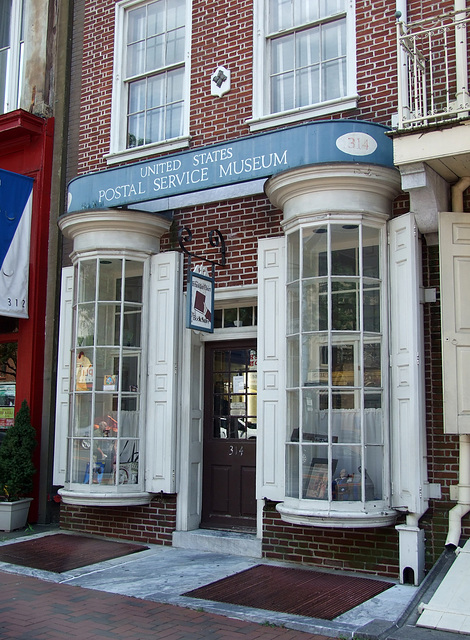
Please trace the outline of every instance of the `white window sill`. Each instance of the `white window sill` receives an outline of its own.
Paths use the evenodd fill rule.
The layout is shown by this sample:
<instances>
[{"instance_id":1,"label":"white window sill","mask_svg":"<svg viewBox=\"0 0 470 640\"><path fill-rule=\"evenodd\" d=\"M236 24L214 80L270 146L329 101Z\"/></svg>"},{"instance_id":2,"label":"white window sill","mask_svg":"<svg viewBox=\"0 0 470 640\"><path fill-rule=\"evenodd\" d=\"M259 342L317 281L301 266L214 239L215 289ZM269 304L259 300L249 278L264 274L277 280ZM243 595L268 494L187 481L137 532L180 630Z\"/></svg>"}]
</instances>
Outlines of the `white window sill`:
<instances>
[{"instance_id":1,"label":"white window sill","mask_svg":"<svg viewBox=\"0 0 470 640\"><path fill-rule=\"evenodd\" d=\"M189 135L181 138L176 138L170 141L159 143L141 146L117 152L111 152L104 156L108 165L112 165L130 161L135 161L141 159L147 158L152 155L164 153L175 150L188 148L191 139Z\"/></svg>"},{"instance_id":2,"label":"white window sill","mask_svg":"<svg viewBox=\"0 0 470 640\"><path fill-rule=\"evenodd\" d=\"M78 491L64 489L60 489L58 493L61 495L62 501L65 504L85 506L131 506L149 504L152 498L151 494L144 492L131 492L127 493L123 492L86 492L82 490Z\"/></svg>"},{"instance_id":3,"label":"white window sill","mask_svg":"<svg viewBox=\"0 0 470 640\"><path fill-rule=\"evenodd\" d=\"M277 114L271 114L248 120L246 122L249 126L251 132L254 132L277 126L299 122L308 119L319 117L336 113L357 108L357 104L359 99L359 95L355 95L331 101L322 103L313 107L306 107L284 112Z\"/></svg>"},{"instance_id":4,"label":"white window sill","mask_svg":"<svg viewBox=\"0 0 470 640\"><path fill-rule=\"evenodd\" d=\"M275 506L283 521L296 525L329 528L367 528L389 526L394 524L398 515L396 511L385 507L380 503L336 503L323 502L320 506L318 502L311 501L287 500ZM353 508L357 504L357 509Z\"/></svg>"}]
</instances>

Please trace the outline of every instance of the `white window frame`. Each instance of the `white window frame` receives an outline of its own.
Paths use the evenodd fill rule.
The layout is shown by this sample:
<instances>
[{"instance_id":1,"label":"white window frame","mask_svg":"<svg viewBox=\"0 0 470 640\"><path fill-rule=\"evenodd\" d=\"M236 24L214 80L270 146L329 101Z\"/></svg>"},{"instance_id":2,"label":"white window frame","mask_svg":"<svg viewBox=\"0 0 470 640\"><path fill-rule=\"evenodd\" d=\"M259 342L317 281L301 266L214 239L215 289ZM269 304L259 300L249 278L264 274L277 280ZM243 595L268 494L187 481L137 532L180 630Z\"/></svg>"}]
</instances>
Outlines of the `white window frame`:
<instances>
[{"instance_id":1,"label":"white window frame","mask_svg":"<svg viewBox=\"0 0 470 640\"><path fill-rule=\"evenodd\" d=\"M270 113L268 97L270 93L269 85L270 79L269 69L268 22L268 10L269 0L258 0L254 5L253 93L253 118L247 121L252 132L268 128L297 122L314 117L319 117L356 108L358 100L356 81L356 53L355 0L347 0L345 13L347 46L346 55L347 89L344 97L277 113Z\"/></svg>"},{"instance_id":2,"label":"white window frame","mask_svg":"<svg viewBox=\"0 0 470 640\"><path fill-rule=\"evenodd\" d=\"M148 257L145 253L128 251L110 251L88 251L75 256L75 266L64 268L62 273L61 314L58 342L58 369L57 384L56 429L54 451L54 484L64 486L59 491L65 504L97 506L128 506L148 504L150 500L145 477L146 441L146 420L145 410L148 392L145 373L147 366L148 343L147 339L149 320L148 316L150 300L149 284L150 276L150 267ZM74 331L73 326L76 320L74 309L76 290L76 272L78 260L98 259L111 259L116 258L143 263L142 334L142 344L140 356L141 396L139 426L140 452L139 483L134 485L106 485L106 492L101 491L101 485L90 485L72 482L70 477L71 463L71 451L69 445L72 435L69 423L71 418L74 371L72 365L73 339Z\"/></svg>"},{"instance_id":3,"label":"white window frame","mask_svg":"<svg viewBox=\"0 0 470 640\"><path fill-rule=\"evenodd\" d=\"M109 165L131 160L137 160L147 156L151 153L160 153L188 147L190 139L189 132L189 112L191 41L191 0L186 0L186 18L184 63L185 75L183 91L184 104L183 109L183 134L175 138L132 148L126 148L127 124L127 98L128 92L124 82L126 55L125 49L127 20L127 14L129 10L148 4L150 0L122 0L116 3L115 16L115 41L111 123L110 152L105 157Z\"/></svg>"},{"instance_id":4,"label":"white window frame","mask_svg":"<svg viewBox=\"0 0 470 640\"><path fill-rule=\"evenodd\" d=\"M23 0L12 0L11 14L10 19L10 45L1 50L8 50L7 59L5 85L5 96L4 103L0 109L0 113L6 113L19 108L21 95L21 81L23 74L24 42L21 38L23 11Z\"/></svg>"},{"instance_id":5,"label":"white window frame","mask_svg":"<svg viewBox=\"0 0 470 640\"><path fill-rule=\"evenodd\" d=\"M141 263L143 267L142 279L141 326L142 343L140 348L135 350L138 361L140 388L140 407L138 420L139 424L137 440L139 445L139 481L135 484L113 484L103 486L77 482L71 478L72 460L73 455L71 442L79 439L73 431L70 419L73 412L74 397L76 390L73 385L76 373L71 364L69 370L70 375L69 398L67 461L67 470L65 474L65 483L66 491L76 498L69 498L69 502L84 503L109 505L144 504L149 501L145 490L145 448L144 436L145 432L146 380L145 372L146 368L147 340L148 312L149 262L146 255L128 252L121 253L109 251L84 253L77 258L72 276L74 281L73 302L70 309L72 316L72 335L77 335L76 323L78 322L77 313L78 302L77 295L77 270L80 263L106 259L115 259L137 263ZM107 352L112 356L122 355L122 343L111 349ZM72 356L72 362L76 362L73 355L78 347L71 339L70 344ZM97 289L94 300L89 302L95 305L98 304ZM96 386L91 393L100 396ZM71 336L61 336L67 340ZM122 300L117 304L124 304Z\"/></svg>"},{"instance_id":6,"label":"white window frame","mask_svg":"<svg viewBox=\"0 0 470 640\"><path fill-rule=\"evenodd\" d=\"M387 522L394 520L393 512L383 515L389 510L390 496L390 469L388 465L390 440L388 427L389 423L388 391L389 385L387 361L388 351L388 325L387 288L386 223L379 220L355 218L339 214L330 216L331 226L354 223L363 226L374 228L380 232L380 265L381 297L380 306L381 328L379 333L381 348L381 377L383 421L382 446L383 459L382 495L369 501L360 501L320 500L285 495L283 503L277 507L285 521L300 524L313 524L316 519L322 521L328 513L328 524L323 526L352 527L362 527L373 521L378 527L383 519ZM300 230L301 236L304 229L308 230L324 224L324 218L308 220L308 223L296 226L293 231ZM362 327L352 333L362 334L351 339L362 341L367 333ZM338 333L340 341L350 342L346 330ZM333 339L331 327L328 328L328 344L340 344ZM365 457L367 446L363 434L361 438L361 445ZM300 336L304 335L300 311ZM361 408L361 420L365 420L365 409ZM286 461L287 457L287 448L292 444L286 439ZM289 470L286 462L286 488ZM361 385L361 393L368 389ZM303 250L301 242L299 246L300 254ZM327 250L330 256L332 251L329 246ZM330 271L327 278L334 278ZM303 385L299 379L299 390ZM316 388L327 390L327 386ZM334 410L332 406L330 410L334 415ZM299 353L301 359L304 353ZM364 275L360 275L361 281ZM301 405L299 409L301 416ZM299 305L302 299L301 295Z\"/></svg>"}]
</instances>

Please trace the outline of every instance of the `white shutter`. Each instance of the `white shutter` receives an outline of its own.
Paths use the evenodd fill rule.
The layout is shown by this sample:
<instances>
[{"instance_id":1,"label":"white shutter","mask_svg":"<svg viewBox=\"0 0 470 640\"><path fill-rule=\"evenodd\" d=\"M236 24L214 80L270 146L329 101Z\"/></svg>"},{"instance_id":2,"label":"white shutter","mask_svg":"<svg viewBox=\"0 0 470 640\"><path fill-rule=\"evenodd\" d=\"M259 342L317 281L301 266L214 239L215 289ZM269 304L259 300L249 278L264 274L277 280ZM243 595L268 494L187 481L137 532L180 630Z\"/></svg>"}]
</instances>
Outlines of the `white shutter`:
<instances>
[{"instance_id":1,"label":"white shutter","mask_svg":"<svg viewBox=\"0 0 470 640\"><path fill-rule=\"evenodd\" d=\"M204 343L201 338L201 333L183 328L182 371L180 377L180 384L185 393L181 394L181 415L178 446L179 452L178 483L177 530L186 531L198 528L201 520L202 498L203 423L203 415Z\"/></svg>"},{"instance_id":2,"label":"white shutter","mask_svg":"<svg viewBox=\"0 0 470 640\"><path fill-rule=\"evenodd\" d=\"M72 339L73 301L74 267L69 266L62 269L59 325L57 383L56 400L55 435L53 471L53 484L57 486L65 484L67 453L67 443L69 416L69 396L71 372L71 357Z\"/></svg>"},{"instance_id":3,"label":"white shutter","mask_svg":"<svg viewBox=\"0 0 470 640\"><path fill-rule=\"evenodd\" d=\"M258 423L259 433L257 443L257 499L267 498L275 501L284 500L285 420L285 295L285 239L281 237L260 240L258 252Z\"/></svg>"},{"instance_id":4,"label":"white shutter","mask_svg":"<svg viewBox=\"0 0 470 640\"><path fill-rule=\"evenodd\" d=\"M469 390L470 370L470 297L469 293L470 273L470 214L443 212L439 214L439 224L441 299L444 412L444 431L449 434L470 434L470 394Z\"/></svg>"},{"instance_id":5,"label":"white shutter","mask_svg":"<svg viewBox=\"0 0 470 640\"><path fill-rule=\"evenodd\" d=\"M428 506L423 493L427 475L426 462L425 419L424 394L424 366L422 318L420 299L420 249L417 230L413 214L409 213L389 222L390 263L390 309L391 407L390 426L391 445L392 507L406 507L409 512L422 514Z\"/></svg>"},{"instance_id":6,"label":"white shutter","mask_svg":"<svg viewBox=\"0 0 470 640\"><path fill-rule=\"evenodd\" d=\"M177 356L179 321L179 301L181 294L180 270L181 254L176 252L166 252L151 257L150 293L148 323L148 370L146 423L145 427L146 439L145 457L146 461L146 491L153 493L160 492L171 493L175 491L176 439L177 365Z\"/></svg>"}]
</instances>

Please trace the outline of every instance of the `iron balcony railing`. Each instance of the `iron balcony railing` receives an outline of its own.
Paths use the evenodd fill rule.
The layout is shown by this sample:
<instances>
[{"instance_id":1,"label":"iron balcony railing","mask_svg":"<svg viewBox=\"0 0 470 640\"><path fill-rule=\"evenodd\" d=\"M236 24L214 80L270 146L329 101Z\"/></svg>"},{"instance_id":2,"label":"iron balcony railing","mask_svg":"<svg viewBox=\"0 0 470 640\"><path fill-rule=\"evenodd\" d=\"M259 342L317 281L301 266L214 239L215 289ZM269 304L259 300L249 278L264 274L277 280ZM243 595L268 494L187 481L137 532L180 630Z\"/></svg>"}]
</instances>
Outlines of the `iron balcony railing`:
<instances>
[{"instance_id":1,"label":"iron balcony railing","mask_svg":"<svg viewBox=\"0 0 470 640\"><path fill-rule=\"evenodd\" d=\"M468 117L470 113L469 78L467 37L470 27L470 8L429 19L407 24L400 20L400 14L397 14L398 70L398 129L436 124Z\"/></svg>"}]
</instances>

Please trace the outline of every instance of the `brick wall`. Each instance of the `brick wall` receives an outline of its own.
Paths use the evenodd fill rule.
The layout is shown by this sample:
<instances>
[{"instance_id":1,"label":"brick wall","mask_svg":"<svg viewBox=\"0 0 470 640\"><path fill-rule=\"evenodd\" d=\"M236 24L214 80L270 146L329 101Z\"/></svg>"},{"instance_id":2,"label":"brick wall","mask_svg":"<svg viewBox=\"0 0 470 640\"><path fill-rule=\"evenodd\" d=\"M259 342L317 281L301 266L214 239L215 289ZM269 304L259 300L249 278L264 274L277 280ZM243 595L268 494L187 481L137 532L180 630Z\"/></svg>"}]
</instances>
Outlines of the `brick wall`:
<instances>
[{"instance_id":1,"label":"brick wall","mask_svg":"<svg viewBox=\"0 0 470 640\"><path fill-rule=\"evenodd\" d=\"M250 134L246 122L252 115L252 85L260 80L253 77L252 61L253 47L253 19L252 0L220 0L193 0L190 118L191 148L215 143ZM83 20L83 52L80 109L80 151L77 174L106 169L104 156L109 150L114 42L114 2L82 0L85 4ZM358 2L356 12L357 38L357 90L360 97L357 109L332 115L332 118L366 119L390 126L392 115L397 112L396 97L396 29L394 5L386 0L375 0L368 4ZM231 70L231 91L222 98L210 96L210 76L220 63ZM414 19L423 15L422 2L411 2L410 17ZM449 7L452 2L442 1L431 6Z\"/></svg>"},{"instance_id":2,"label":"brick wall","mask_svg":"<svg viewBox=\"0 0 470 640\"><path fill-rule=\"evenodd\" d=\"M114 46L114 3L101 0L94 1L86 0L83 21L83 54L81 76L80 127L79 131L80 139L78 169L78 175L107 167L103 155L109 151L109 139L111 115L112 81Z\"/></svg>"},{"instance_id":3,"label":"brick wall","mask_svg":"<svg viewBox=\"0 0 470 640\"><path fill-rule=\"evenodd\" d=\"M392 115L397 113L397 94L396 90L397 80L395 4L385 0L380 2L364 3L356 2L357 89L360 97L357 111L344 114L344 117L364 119L390 126Z\"/></svg>"},{"instance_id":4,"label":"brick wall","mask_svg":"<svg viewBox=\"0 0 470 640\"><path fill-rule=\"evenodd\" d=\"M176 495L163 495L155 498L149 505L128 507L93 507L61 504L60 525L62 529L78 532L131 541L172 546L172 533L175 529L176 519Z\"/></svg>"},{"instance_id":5,"label":"brick wall","mask_svg":"<svg viewBox=\"0 0 470 640\"><path fill-rule=\"evenodd\" d=\"M264 516L264 526L262 548L264 556L273 559L307 564L319 567L373 573L379 575L396 577L399 572L398 561L398 537L394 527L388 527L372 529L325 529L292 525L282 521L273 502L265 501Z\"/></svg>"},{"instance_id":6,"label":"brick wall","mask_svg":"<svg viewBox=\"0 0 470 640\"><path fill-rule=\"evenodd\" d=\"M189 226L193 235L193 241L188 248L191 252L216 260L221 256L209 244L208 234L211 229L218 228L224 237L226 245L227 268L217 268L216 286L235 286L257 284L257 247L259 238L271 237L283 234L280 225L282 214L272 206L265 196L244 198L195 207L175 212L174 217L174 228ZM171 233L163 237L161 247L162 251L178 247L175 233Z\"/></svg>"},{"instance_id":7,"label":"brick wall","mask_svg":"<svg viewBox=\"0 0 470 640\"><path fill-rule=\"evenodd\" d=\"M251 0L220 0L193 0L192 54L191 65L191 101L190 120L191 146L199 146L219 142L249 134L249 129L245 122L252 116L252 90L253 13ZM210 95L210 77L219 65L226 66L231 72L231 91L221 99Z\"/></svg>"}]
</instances>

